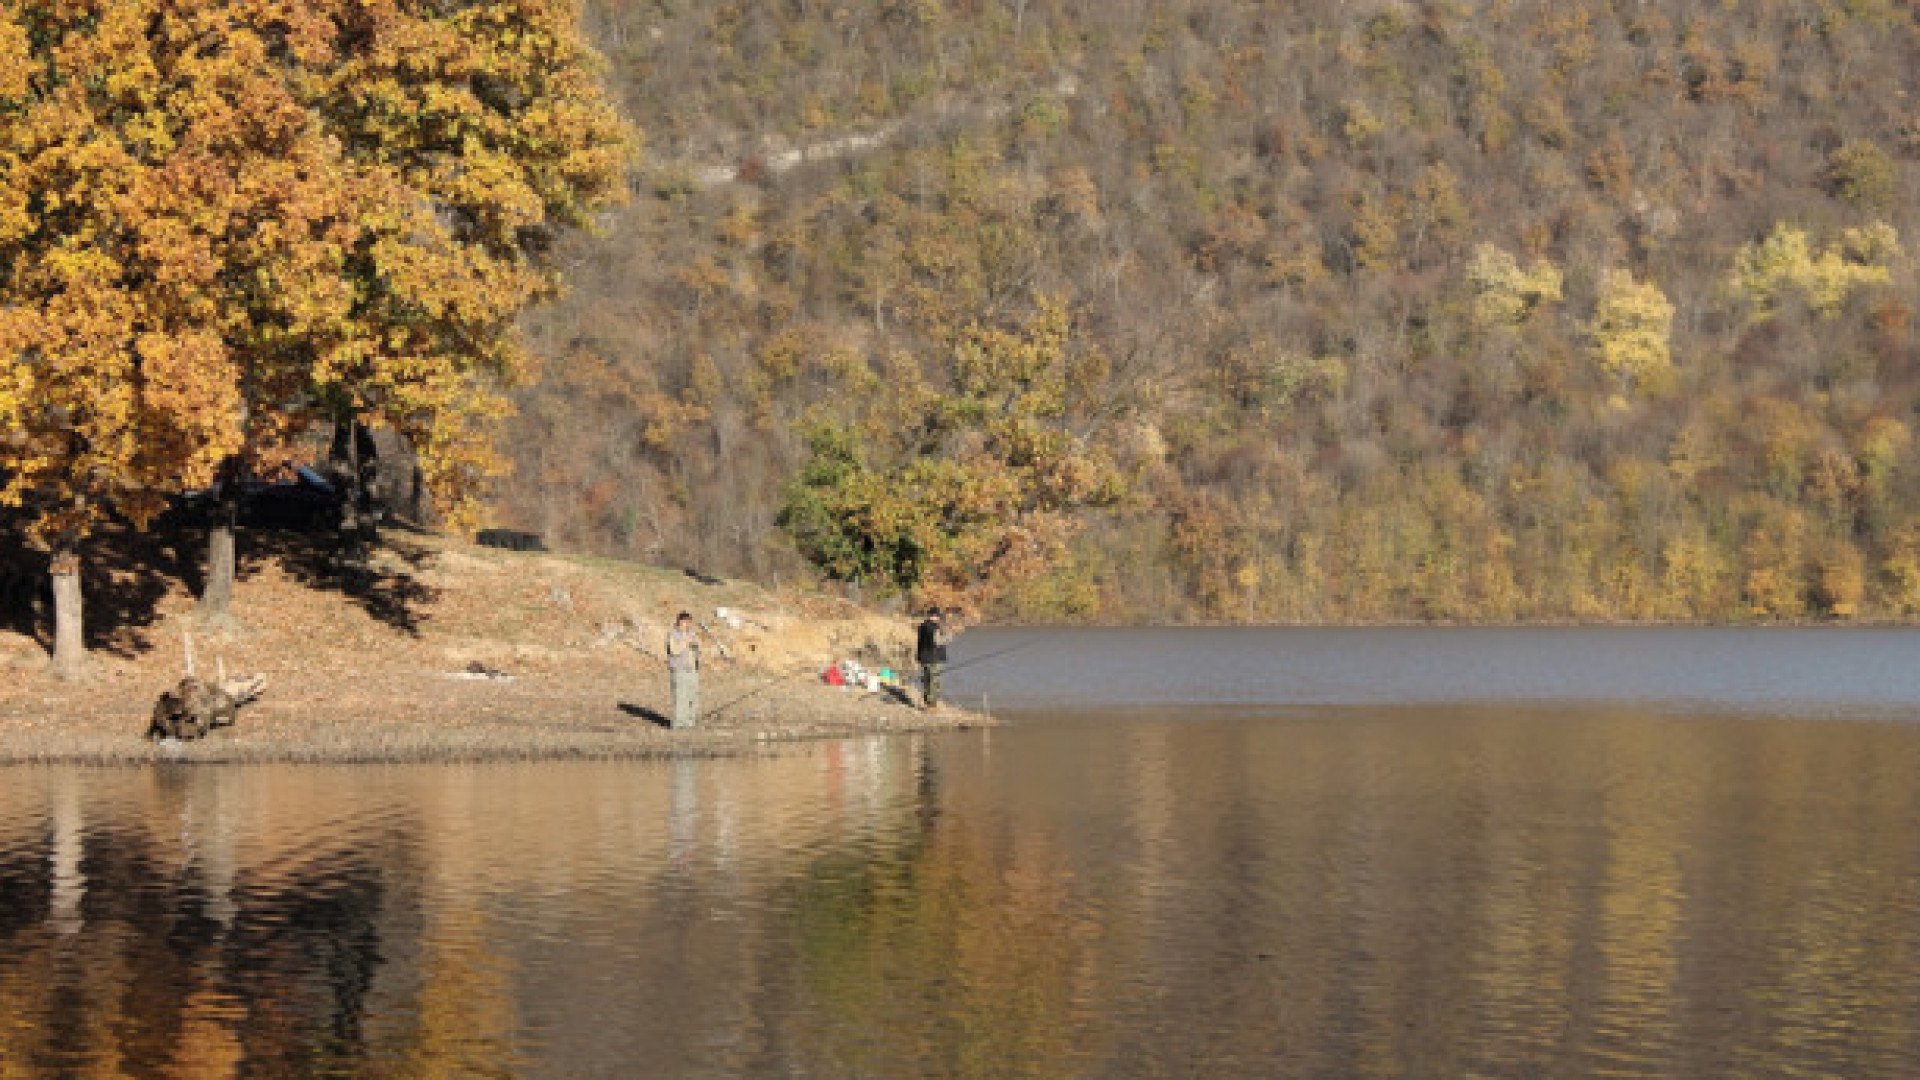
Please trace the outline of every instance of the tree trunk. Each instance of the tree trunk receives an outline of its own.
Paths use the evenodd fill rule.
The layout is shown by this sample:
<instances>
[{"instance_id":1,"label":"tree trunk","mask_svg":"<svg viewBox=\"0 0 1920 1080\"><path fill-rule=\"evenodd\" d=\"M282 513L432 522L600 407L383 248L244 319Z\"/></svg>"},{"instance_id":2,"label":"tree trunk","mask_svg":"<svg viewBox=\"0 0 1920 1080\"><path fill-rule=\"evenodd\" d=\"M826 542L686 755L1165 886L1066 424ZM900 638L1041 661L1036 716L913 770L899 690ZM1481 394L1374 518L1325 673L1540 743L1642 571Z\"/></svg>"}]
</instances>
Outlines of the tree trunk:
<instances>
[{"instance_id":1,"label":"tree trunk","mask_svg":"<svg viewBox=\"0 0 1920 1080\"><path fill-rule=\"evenodd\" d=\"M340 529L348 549L356 557L377 538L378 519L373 509L373 483L377 469L377 451L370 430L351 413L348 419L336 422L333 455L341 463L346 489Z\"/></svg>"},{"instance_id":2,"label":"tree trunk","mask_svg":"<svg viewBox=\"0 0 1920 1080\"><path fill-rule=\"evenodd\" d=\"M361 484L360 456L357 435L358 422L350 419L336 424L335 442L341 456L346 488L341 524L342 532L351 540L358 536L360 524Z\"/></svg>"},{"instance_id":3,"label":"tree trunk","mask_svg":"<svg viewBox=\"0 0 1920 1080\"><path fill-rule=\"evenodd\" d=\"M63 679L73 680L82 677L85 652L83 632L83 602L80 576L81 560L77 551L69 546L56 549L50 566L54 603L54 649L52 662L54 674Z\"/></svg>"},{"instance_id":4,"label":"tree trunk","mask_svg":"<svg viewBox=\"0 0 1920 1080\"><path fill-rule=\"evenodd\" d=\"M230 498L223 496L215 510L215 519L209 534L207 574L201 600L203 613L208 617L219 618L229 616L236 572L235 523L238 509Z\"/></svg>"}]
</instances>

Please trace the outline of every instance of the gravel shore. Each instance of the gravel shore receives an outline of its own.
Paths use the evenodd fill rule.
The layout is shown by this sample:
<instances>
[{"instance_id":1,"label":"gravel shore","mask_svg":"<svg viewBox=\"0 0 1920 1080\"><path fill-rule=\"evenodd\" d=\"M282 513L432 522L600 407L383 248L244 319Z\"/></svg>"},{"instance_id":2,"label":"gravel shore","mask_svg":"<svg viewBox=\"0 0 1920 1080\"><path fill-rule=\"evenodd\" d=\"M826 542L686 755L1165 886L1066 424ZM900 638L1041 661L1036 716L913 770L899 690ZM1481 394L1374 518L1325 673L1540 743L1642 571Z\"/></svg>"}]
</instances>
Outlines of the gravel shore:
<instances>
[{"instance_id":1,"label":"gravel shore","mask_svg":"<svg viewBox=\"0 0 1920 1080\"><path fill-rule=\"evenodd\" d=\"M438 537L396 540L372 562L387 595L405 597L405 610L313 583L265 557L252 565L237 589L234 619L207 624L184 589L176 587L92 653L86 680L67 684L50 676L41 640L0 632L0 763L327 762L331 763L630 758L748 753L781 742L887 733L958 730L989 724L990 719L953 707L917 709L917 692L866 693L825 686L816 674L836 658L861 655L876 663L905 649L907 623L816 594L776 593L742 582L717 583L639 564L480 550ZM231 672L266 675L267 691L232 727L184 744L144 738L155 698L182 675L189 636L203 677L220 662ZM712 627L697 729L669 731L669 686L657 643L676 610L693 610Z\"/></svg>"},{"instance_id":2,"label":"gravel shore","mask_svg":"<svg viewBox=\"0 0 1920 1080\"><path fill-rule=\"evenodd\" d=\"M263 701L242 711L238 724L191 743L143 739L153 684L130 678L103 679L99 685L52 694L38 704L11 693L0 716L0 763L138 764L164 762L299 762L328 763L635 758L743 753L777 742L888 733L966 729L991 723L987 718L948 706L927 712L891 697L822 686L811 674L711 673L703 681L701 726L693 730L669 731L662 718L670 707L663 678L632 678L627 688L601 690L539 679L469 680L442 675L400 676L346 686L279 686Z\"/></svg>"}]
</instances>

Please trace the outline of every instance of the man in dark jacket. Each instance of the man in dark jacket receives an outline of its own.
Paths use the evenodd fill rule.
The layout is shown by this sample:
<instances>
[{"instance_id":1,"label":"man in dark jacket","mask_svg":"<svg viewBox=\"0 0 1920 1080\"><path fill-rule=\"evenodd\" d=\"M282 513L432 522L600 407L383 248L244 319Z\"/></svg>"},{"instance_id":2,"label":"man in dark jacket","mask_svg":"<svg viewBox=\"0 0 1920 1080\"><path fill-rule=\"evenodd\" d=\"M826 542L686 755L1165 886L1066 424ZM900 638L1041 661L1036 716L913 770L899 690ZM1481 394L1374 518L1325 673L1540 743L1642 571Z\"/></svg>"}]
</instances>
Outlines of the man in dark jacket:
<instances>
[{"instance_id":1,"label":"man in dark jacket","mask_svg":"<svg viewBox=\"0 0 1920 1080\"><path fill-rule=\"evenodd\" d=\"M933 607L927 611L925 620L918 627L916 661L923 668L924 706L930 709L938 705L940 676L948 660L947 647L953 636L943 622L941 610Z\"/></svg>"}]
</instances>

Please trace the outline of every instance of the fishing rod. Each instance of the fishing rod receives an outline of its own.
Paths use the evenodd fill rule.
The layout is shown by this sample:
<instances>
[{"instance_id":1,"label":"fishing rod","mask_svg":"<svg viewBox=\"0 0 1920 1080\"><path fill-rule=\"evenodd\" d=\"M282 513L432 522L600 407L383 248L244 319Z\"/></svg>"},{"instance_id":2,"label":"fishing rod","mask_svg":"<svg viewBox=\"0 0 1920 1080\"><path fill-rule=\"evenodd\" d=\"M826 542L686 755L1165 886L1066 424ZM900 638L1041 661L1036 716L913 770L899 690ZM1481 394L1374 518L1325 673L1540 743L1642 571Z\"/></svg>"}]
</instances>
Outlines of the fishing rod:
<instances>
[{"instance_id":1,"label":"fishing rod","mask_svg":"<svg viewBox=\"0 0 1920 1080\"><path fill-rule=\"evenodd\" d=\"M717 716L736 705L759 695L788 680L804 676L812 677L816 674L811 668L773 676L756 688L702 713L699 718L703 722Z\"/></svg>"},{"instance_id":2,"label":"fishing rod","mask_svg":"<svg viewBox=\"0 0 1920 1080\"><path fill-rule=\"evenodd\" d=\"M1045 635L1035 634L1022 639L1012 644L985 655L947 666L943 671L947 674L991 661L1015 652L1024 650L1043 641Z\"/></svg>"},{"instance_id":3,"label":"fishing rod","mask_svg":"<svg viewBox=\"0 0 1920 1080\"><path fill-rule=\"evenodd\" d=\"M732 662L734 658L732 651L726 643L716 634L708 623L703 620L697 620L696 625L716 647L721 659Z\"/></svg>"},{"instance_id":4,"label":"fishing rod","mask_svg":"<svg viewBox=\"0 0 1920 1080\"><path fill-rule=\"evenodd\" d=\"M696 640L703 637L714 645L721 660L729 664L738 663L732 650L705 620L695 620L696 632L695 636ZM716 708L700 712L695 720L710 719L726 709L769 688L778 682L805 672L800 672L775 677L765 685L750 693L734 699ZM652 652L641 645L641 650L651 656Z\"/></svg>"},{"instance_id":5,"label":"fishing rod","mask_svg":"<svg viewBox=\"0 0 1920 1080\"><path fill-rule=\"evenodd\" d=\"M803 677L812 677L816 674L811 668L772 676L755 688L701 714L699 719L703 721L710 719L747 700L759 696L788 680ZM1044 640L1044 635L1035 634L1019 640L1009 645L984 655L944 668L946 674L989 662L1026 649Z\"/></svg>"}]
</instances>

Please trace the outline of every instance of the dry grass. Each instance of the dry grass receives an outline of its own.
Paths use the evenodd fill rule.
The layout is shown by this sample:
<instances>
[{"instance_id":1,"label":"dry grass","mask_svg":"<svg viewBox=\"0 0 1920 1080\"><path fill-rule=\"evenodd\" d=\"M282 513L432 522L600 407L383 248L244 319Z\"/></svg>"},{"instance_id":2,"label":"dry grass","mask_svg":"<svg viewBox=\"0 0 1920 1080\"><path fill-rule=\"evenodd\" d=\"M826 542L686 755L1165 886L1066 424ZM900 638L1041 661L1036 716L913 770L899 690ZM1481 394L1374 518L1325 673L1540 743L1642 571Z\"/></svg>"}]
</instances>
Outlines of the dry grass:
<instances>
[{"instance_id":1,"label":"dry grass","mask_svg":"<svg viewBox=\"0 0 1920 1080\"><path fill-rule=\"evenodd\" d=\"M814 674L834 658L859 653L878 659L903 656L911 627L838 600L811 594L772 592L744 582L705 583L678 572L610 560L482 549L431 536L396 535L350 571L321 570L313 552L282 548L252 561L236 591L234 621L209 626L178 582L159 593L135 634L111 635L112 647L95 651L87 681L70 685L51 678L39 640L0 631L0 762L295 761L397 761L639 756L741 752L774 741L888 731L951 729L983 721L959 710L918 711L891 697L850 693L821 685ZM230 671L266 674L270 681L264 700L242 712L239 725L192 744L158 744L142 738L154 698L182 673L182 633L192 633L203 674L221 657ZM674 733L659 723L668 708L666 675L658 656L668 621L683 608L707 621L735 659L711 664L703 679L703 727ZM747 620L736 630L713 618L716 607L732 608ZM461 678L473 667L501 672L511 679Z\"/></svg>"}]
</instances>

